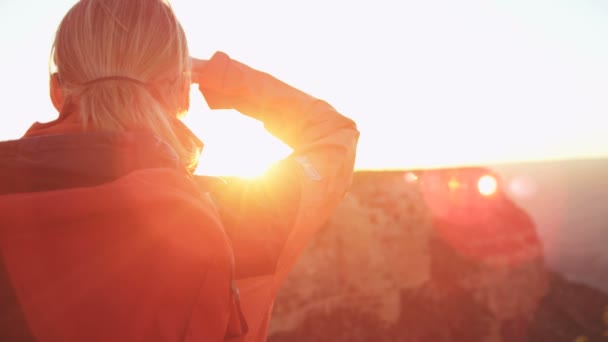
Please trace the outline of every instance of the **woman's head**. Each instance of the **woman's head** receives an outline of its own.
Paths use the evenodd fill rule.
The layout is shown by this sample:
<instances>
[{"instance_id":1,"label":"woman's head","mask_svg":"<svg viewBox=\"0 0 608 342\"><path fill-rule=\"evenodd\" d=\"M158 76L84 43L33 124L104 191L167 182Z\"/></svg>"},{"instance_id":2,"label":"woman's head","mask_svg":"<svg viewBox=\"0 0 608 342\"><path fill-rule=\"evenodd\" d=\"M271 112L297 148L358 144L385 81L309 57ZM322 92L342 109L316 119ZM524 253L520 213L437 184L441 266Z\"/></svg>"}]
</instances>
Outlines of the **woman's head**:
<instances>
[{"instance_id":1,"label":"woman's head","mask_svg":"<svg viewBox=\"0 0 608 342\"><path fill-rule=\"evenodd\" d=\"M175 131L174 121L188 110L189 102L190 77L189 52L184 32L167 1L157 0L81 0L66 14L57 31L53 47L51 61L56 68L55 83L51 90L55 104L63 111L69 110L80 116L83 125L98 130L110 131L147 130L158 135L172 145L187 165L193 161L191 142L180 141Z\"/></svg>"}]
</instances>

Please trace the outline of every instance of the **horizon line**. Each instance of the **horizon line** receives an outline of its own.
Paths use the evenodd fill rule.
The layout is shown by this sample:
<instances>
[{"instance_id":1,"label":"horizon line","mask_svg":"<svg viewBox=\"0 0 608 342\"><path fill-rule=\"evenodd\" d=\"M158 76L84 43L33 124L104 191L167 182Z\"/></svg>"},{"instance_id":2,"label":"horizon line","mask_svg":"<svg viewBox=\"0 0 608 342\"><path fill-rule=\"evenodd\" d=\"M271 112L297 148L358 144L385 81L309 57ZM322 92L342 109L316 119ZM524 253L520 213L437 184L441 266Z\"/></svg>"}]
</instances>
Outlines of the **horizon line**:
<instances>
[{"instance_id":1,"label":"horizon line","mask_svg":"<svg viewBox=\"0 0 608 342\"><path fill-rule=\"evenodd\" d=\"M499 166L523 164L557 163L562 162L576 162L591 161L608 160L608 155L598 155L596 156L559 157L538 159L534 158L513 160L491 161L483 163L479 162L469 163L455 163L416 165L397 167L390 166L388 167L355 167L354 171L389 171L396 171L424 170L447 169L470 168L482 168L486 167Z\"/></svg>"}]
</instances>

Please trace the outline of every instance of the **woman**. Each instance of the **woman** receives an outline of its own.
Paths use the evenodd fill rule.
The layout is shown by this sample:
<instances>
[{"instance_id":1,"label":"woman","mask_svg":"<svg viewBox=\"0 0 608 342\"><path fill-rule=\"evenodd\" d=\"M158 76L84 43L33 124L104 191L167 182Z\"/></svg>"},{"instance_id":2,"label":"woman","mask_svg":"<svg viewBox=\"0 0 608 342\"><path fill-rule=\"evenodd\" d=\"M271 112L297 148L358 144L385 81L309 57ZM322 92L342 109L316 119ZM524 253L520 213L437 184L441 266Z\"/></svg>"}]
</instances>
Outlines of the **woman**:
<instances>
[{"instance_id":1,"label":"woman","mask_svg":"<svg viewBox=\"0 0 608 342\"><path fill-rule=\"evenodd\" d=\"M209 60L190 59L185 34L166 0L81 0L66 14L57 31L51 60L56 68L50 79L50 98L60 114L56 121L34 124L22 139L0 143L0 256L0 312L0 340L81 341L178 341L265 340L274 298L301 250L327 219L344 194L351 180L358 134L355 124L325 103L218 52ZM188 110L190 84L197 83L210 109L233 109L263 122L268 130L293 148L294 152L257 181L215 181L193 175L202 144L179 120Z\"/></svg>"}]
</instances>

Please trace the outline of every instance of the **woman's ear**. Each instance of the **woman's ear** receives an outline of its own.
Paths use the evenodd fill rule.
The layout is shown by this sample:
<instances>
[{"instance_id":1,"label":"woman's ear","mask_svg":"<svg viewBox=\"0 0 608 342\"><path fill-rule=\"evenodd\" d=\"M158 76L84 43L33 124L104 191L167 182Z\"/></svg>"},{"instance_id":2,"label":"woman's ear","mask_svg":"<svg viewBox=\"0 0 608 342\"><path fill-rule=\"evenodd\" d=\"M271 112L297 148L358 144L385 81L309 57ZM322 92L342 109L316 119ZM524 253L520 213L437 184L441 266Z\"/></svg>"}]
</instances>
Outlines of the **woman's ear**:
<instances>
[{"instance_id":1,"label":"woman's ear","mask_svg":"<svg viewBox=\"0 0 608 342\"><path fill-rule=\"evenodd\" d=\"M57 72L50 75L50 97L53 105L57 110L60 113L63 106L63 101L60 80Z\"/></svg>"}]
</instances>

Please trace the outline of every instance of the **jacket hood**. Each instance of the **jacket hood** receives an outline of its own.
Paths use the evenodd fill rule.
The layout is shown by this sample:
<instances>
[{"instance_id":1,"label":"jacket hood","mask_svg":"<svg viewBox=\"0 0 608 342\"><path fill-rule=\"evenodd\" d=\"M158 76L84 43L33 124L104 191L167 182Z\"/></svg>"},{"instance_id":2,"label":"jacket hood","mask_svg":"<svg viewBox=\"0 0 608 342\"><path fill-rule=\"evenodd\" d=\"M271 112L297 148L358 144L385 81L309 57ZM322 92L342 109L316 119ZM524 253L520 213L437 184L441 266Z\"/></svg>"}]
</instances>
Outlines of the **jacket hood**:
<instances>
[{"instance_id":1,"label":"jacket hood","mask_svg":"<svg viewBox=\"0 0 608 342\"><path fill-rule=\"evenodd\" d=\"M17 140L0 142L0 195L16 193L46 191L69 188L93 186L112 181L135 170L147 168L170 168L177 169L181 168L178 156L168 144L150 133L121 133L88 132L27 137Z\"/></svg>"}]
</instances>

